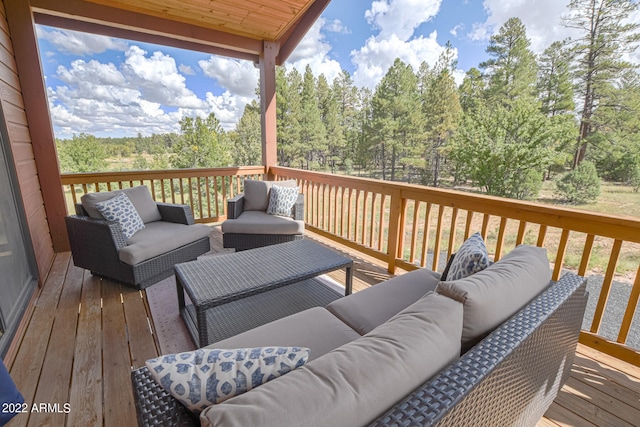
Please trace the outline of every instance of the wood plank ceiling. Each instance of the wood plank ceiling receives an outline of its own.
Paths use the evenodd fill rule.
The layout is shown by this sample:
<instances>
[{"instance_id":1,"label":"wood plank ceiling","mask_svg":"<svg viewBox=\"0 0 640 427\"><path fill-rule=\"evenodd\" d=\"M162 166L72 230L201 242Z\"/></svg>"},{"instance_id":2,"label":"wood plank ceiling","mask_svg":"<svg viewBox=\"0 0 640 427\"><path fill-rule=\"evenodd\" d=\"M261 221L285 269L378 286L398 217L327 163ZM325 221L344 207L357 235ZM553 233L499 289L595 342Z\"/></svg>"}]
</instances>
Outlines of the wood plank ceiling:
<instances>
[{"instance_id":1,"label":"wood plank ceiling","mask_svg":"<svg viewBox=\"0 0 640 427\"><path fill-rule=\"evenodd\" d=\"M314 0L263 0L259 1L251 0L87 0L87 1L128 11L135 12L208 28L259 40L275 41L281 38L284 34L305 12L314 2Z\"/></svg>"}]
</instances>

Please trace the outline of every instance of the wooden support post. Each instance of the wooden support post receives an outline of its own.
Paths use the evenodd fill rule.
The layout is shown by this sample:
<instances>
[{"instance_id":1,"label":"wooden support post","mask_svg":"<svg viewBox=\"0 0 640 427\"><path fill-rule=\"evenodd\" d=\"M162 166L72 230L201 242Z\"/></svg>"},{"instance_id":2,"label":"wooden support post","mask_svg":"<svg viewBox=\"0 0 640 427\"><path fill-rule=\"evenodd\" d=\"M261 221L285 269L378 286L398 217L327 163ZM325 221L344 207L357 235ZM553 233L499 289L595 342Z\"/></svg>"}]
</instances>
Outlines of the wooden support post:
<instances>
[{"instance_id":1,"label":"wooden support post","mask_svg":"<svg viewBox=\"0 0 640 427\"><path fill-rule=\"evenodd\" d=\"M265 41L263 51L260 57L260 92L261 114L262 156L262 163L265 167L267 175L265 178L269 180L272 176L269 171L269 166L277 166L277 137L276 114L276 58L278 54L279 48L277 43Z\"/></svg>"}]
</instances>

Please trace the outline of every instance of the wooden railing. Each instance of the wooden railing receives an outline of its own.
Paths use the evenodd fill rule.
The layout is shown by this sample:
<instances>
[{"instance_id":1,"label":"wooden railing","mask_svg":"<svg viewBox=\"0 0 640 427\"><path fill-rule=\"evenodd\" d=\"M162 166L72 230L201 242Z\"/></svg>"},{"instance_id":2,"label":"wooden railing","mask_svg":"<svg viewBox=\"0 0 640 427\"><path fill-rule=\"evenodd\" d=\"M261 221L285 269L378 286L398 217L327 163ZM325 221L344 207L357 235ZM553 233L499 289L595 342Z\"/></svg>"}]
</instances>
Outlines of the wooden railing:
<instances>
[{"instance_id":1,"label":"wooden railing","mask_svg":"<svg viewBox=\"0 0 640 427\"><path fill-rule=\"evenodd\" d=\"M108 191L140 185L148 185L155 201L185 204L189 205L197 222L216 222L226 220L226 200L233 197L243 191L242 184L244 178L261 179L265 171L264 166L244 166L242 167L203 169L183 169L156 171L145 171L63 174L61 178L66 199L68 212L75 212L74 204L79 203L81 195L91 192Z\"/></svg>"},{"instance_id":2,"label":"wooden railing","mask_svg":"<svg viewBox=\"0 0 640 427\"><path fill-rule=\"evenodd\" d=\"M477 231L482 234L495 261L517 245L524 243L545 247L553 266L553 279L558 280L564 267L572 270L583 276L600 275L602 283L592 320L586 317L580 338L581 342L640 367L640 352L625 345L632 326L640 327L634 317L640 294L640 220L542 205L532 203L414 185L276 167L271 167L268 172L278 179L296 179L305 195L305 218L308 229L387 263L390 272L394 273L398 267L409 271L422 266L441 272L448 257L468 236ZM605 338L599 334L606 311L610 292L617 268L627 273L625 279L633 283L616 336Z\"/></svg>"}]
</instances>

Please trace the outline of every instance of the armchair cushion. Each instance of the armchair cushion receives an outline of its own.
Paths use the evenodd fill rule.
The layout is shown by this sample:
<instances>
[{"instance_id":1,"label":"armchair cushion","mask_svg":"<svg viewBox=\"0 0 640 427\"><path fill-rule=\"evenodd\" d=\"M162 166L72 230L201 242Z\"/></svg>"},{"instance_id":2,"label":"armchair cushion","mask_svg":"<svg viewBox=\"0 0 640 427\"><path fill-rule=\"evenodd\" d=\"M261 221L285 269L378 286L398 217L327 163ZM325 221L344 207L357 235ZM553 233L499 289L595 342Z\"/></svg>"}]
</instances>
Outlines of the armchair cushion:
<instances>
[{"instance_id":1,"label":"armchair cushion","mask_svg":"<svg viewBox=\"0 0 640 427\"><path fill-rule=\"evenodd\" d=\"M287 187L296 187L298 183L294 180L276 181L244 180L244 211L260 211L265 212L269 204L269 199L271 187L275 183L280 186Z\"/></svg>"},{"instance_id":2,"label":"armchair cushion","mask_svg":"<svg viewBox=\"0 0 640 427\"><path fill-rule=\"evenodd\" d=\"M96 208L96 203L102 202L114 198L118 193L122 193L126 194L145 224L151 222L161 220L161 215L156 204L152 198L149 189L145 184L138 186L119 190L106 192L90 193L83 195L81 199L82 205L89 216L96 219L102 219L104 218Z\"/></svg>"},{"instance_id":3,"label":"armchair cushion","mask_svg":"<svg viewBox=\"0 0 640 427\"><path fill-rule=\"evenodd\" d=\"M162 221L159 221L146 224L145 228L134 234L131 238L127 240L127 245L118 251L118 256L121 261L129 265L135 265L141 262L163 254L193 242L209 235L211 230L207 225L199 224L187 225Z\"/></svg>"},{"instance_id":4,"label":"armchair cushion","mask_svg":"<svg viewBox=\"0 0 640 427\"><path fill-rule=\"evenodd\" d=\"M118 222L120 224L124 237L128 239L133 236L136 232L145 228L143 221L128 197L123 193L118 193L114 198L96 203L95 207L102 215L106 220Z\"/></svg>"},{"instance_id":5,"label":"armchair cushion","mask_svg":"<svg viewBox=\"0 0 640 427\"><path fill-rule=\"evenodd\" d=\"M273 215L291 216L291 210L296 202L298 197L298 187L287 187L274 184L271 189L269 198L269 202L266 213Z\"/></svg>"},{"instance_id":6,"label":"armchair cushion","mask_svg":"<svg viewBox=\"0 0 640 427\"><path fill-rule=\"evenodd\" d=\"M278 235L283 234L289 235L294 234L304 234L304 221L298 220L294 220L290 217L266 214L266 212L252 211L245 211L236 219L229 219L223 222L221 227L223 233L256 234L274 234Z\"/></svg>"}]
</instances>

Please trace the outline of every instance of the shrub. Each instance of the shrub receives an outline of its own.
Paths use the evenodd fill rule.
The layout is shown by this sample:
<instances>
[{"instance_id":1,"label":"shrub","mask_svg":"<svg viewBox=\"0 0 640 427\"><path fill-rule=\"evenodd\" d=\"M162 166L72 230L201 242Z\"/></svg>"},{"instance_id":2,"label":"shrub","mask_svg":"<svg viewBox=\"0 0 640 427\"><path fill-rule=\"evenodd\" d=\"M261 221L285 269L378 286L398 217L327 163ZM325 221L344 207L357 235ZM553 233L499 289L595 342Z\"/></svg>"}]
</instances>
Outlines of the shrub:
<instances>
[{"instance_id":1,"label":"shrub","mask_svg":"<svg viewBox=\"0 0 640 427\"><path fill-rule=\"evenodd\" d=\"M585 160L572 171L561 176L556 182L556 186L557 194L565 201L572 204L582 204L594 202L600 194L600 182L595 165Z\"/></svg>"}]
</instances>

